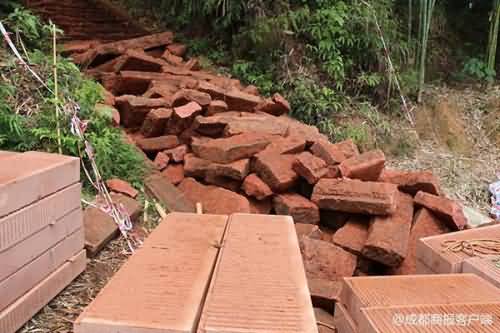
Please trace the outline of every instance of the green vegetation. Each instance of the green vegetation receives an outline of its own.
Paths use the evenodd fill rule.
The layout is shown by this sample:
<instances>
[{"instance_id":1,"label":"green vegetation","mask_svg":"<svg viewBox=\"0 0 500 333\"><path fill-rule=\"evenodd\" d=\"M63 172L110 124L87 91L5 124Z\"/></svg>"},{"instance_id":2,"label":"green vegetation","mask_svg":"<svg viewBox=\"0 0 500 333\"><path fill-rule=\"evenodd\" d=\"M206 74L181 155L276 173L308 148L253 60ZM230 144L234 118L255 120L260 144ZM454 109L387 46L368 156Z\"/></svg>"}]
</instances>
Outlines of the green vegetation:
<instances>
[{"instance_id":1,"label":"green vegetation","mask_svg":"<svg viewBox=\"0 0 500 333\"><path fill-rule=\"evenodd\" d=\"M111 126L111 112L105 108L96 109L96 104L103 99L103 91L100 85L82 77L78 68L68 60L58 56L57 63L59 95L57 101L52 93L39 82L5 49L0 49L0 69L2 76L0 83L0 149L18 151L36 150L52 152L56 152L61 148L63 153L75 156L83 155L83 144L71 132L69 111L74 102L80 106L79 118L87 122L86 137L94 147L96 161L103 178L117 177L128 180L136 186L140 185L144 169L143 159L131 145L125 143L120 130ZM15 8L2 20L9 30L20 35L26 49L25 57L33 68L44 80L49 89L54 91L53 61L50 48L52 38L50 26L42 24L37 17L23 9ZM56 128L58 120L56 116L55 105L63 110L59 120L61 126L60 148ZM18 42L19 51L23 49L22 45ZM86 183L88 190L90 184Z\"/></svg>"}]
</instances>

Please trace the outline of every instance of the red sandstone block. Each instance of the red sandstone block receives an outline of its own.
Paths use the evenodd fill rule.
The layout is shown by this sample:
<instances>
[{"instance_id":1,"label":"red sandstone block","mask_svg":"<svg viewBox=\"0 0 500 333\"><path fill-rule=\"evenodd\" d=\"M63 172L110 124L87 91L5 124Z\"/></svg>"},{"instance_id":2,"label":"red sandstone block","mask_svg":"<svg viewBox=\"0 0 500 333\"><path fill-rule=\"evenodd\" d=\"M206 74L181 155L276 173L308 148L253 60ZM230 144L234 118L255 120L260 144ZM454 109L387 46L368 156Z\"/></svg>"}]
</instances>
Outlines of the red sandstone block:
<instances>
[{"instance_id":1,"label":"red sandstone block","mask_svg":"<svg viewBox=\"0 0 500 333\"><path fill-rule=\"evenodd\" d=\"M203 303L204 295L208 286L226 224L227 216L184 214L173 213L168 215L147 239L144 244L123 266L80 316L75 323L74 328L75 333L121 332L194 332ZM131 288L129 284L133 281L140 281Z\"/></svg>"},{"instance_id":2,"label":"red sandstone block","mask_svg":"<svg viewBox=\"0 0 500 333\"><path fill-rule=\"evenodd\" d=\"M136 141L137 145L146 153L155 153L169 149L174 148L180 145L179 139L174 135L165 135L167 136L162 136L151 138L143 138Z\"/></svg>"},{"instance_id":3,"label":"red sandstone block","mask_svg":"<svg viewBox=\"0 0 500 333\"><path fill-rule=\"evenodd\" d=\"M43 229L66 215L72 211L80 207L81 187L79 183L66 188L47 197L29 206L23 208L15 212L0 219L0 253L6 250Z\"/></svg>"},{"instance_id":4,"label":"red sandstone block","mask_svg":"<svg viewBox=\"0 0 500 333\"><path fill-rule=\"evenodd\" d=\"M345 225L335 232L332 241L335 245L342 247L344 249L357 255L360 255L368 237L368 231L370 222L368 217L360 216L355 216L350 218Z\"/></svg>"},{"instance_id":5,"label":"red sandstone block","mask_svg":"<svg viewBox=\"0 0 500 333\"><path fill-rule=\"evenodd\" d=\"M255 174L250 174L245 178L243 183L242 188L247 195L254 197L258 200L263 200L266 198L270 197L273 193L269 186L261 179Z\"/></svg>"},{"instance_id":6,"label":"red sandstone block","mask_svg":"<svg viewBox=\"0 0 500 333\"><path fill-rule=\"evenodd\" d=\"M379 177L385 166L385 157L384 153L380 150L375 150L373 151L367 152L350 158L342 162L339 167L341 173L343 177L362 180L367 181L377 181Z\"/></svg>"},{"instance_id":7,"label":"red sandstone block","mask_svg":"<svg viewBox=\"0 0 500 333\"><path fill-rule=\"evenodd\" d=\"M147 114L141 128L141 132L144 137L153 137L162 135L165 131L168 121L172 118L173 109L161 108L153 110Z\"/></svg>"},{"instance_id":8,"label":"red sandstone block","mask_svg":"<svg viewBox=\"0 0 500 333\"><path fill-rule=\"evenodd\" d=\"M304 236L314 239L321 239L321 236L322 232L317 225L306 223L295 223L295 227L297 235L297 236L299 240Z\"/></svg>"},{"instance_id":9,"label":"red sandstone block","mask_svg":"<svg viewBox=\"0 0 500 333\"><path fill-rule=\"evenodd\" d=\"M316 156L322 159L329 165L334 165L342 162L348 158L340 148L339 146L331 143L327 140L320 140L315 142L311 149L312 153Z\"/></svg>"},{"instance_id":10,"label":"red sandstone block","mask_svg":"<svg viewBox=\"0 0 500 333\"><path fill-rule=\"evenodd\" d=\"M393 274L400 275L409 275L417 273L416 265L417 257L416 250L417 252L417 242L422 238L428 237L450 232L450 230L433 214L425 208L422 208L415 214L412 228L410 233L410 237L408 245L408 252L405 259L400 266L392 271Z\"/></svg>"},{"instance_id":11,"label":"red sandstone block","mask_svg":"<svg viewBox=\"0 0 500 333\"><path fill-rule=\"evenodd\" d=\"M73 184L77 183L80 178L80 162L78 158L70 157L61 155L36 152L28 152L9 157L8 163L0 163L0 217L4 216Z\"/></svg>"},{"instance_id":12,"label":"red sandstone block","mask_svg":"<svg viewBox=\"0 0 500 333\"><path fill-rule=\"evenodd\" d=\"M162 171L167 167L170 161L170 158L166 154L162 152L158 152L153 162L154 165L157 170Z\"/></svg>"},{"instance_id":13,"label":"red sandstone block","mask_svg":"<svg viewBox=\"0 0 500 333\"><path fill-rule=\"evenodd\" d=\"M317 329L297 240L292 219L288 217L274 216L235 214L229 220L224 242L220 253L201 316L198 332L208 333L213 332L238 332L266 333L283 332L310 333L317 332Z\"/></svg>"},{"instance_id":14,"label":"red sandstone block","mask_svg":"<svg viewBox=\"0 0 500 333\"><path fill-rule=\"evenodd\" d=\"M210 169L211 162L207 160L196 157L194 154L189 153L185 155L184 167L185 177L191 177L204 178L207 173Z\"/></svg>"},{"instance_id":15,"label":"red sandstone block","mask_svg":"<svg viewBox=\"0 0 500 333\"><path fill-rule=\"evenodd\" d=\"M340 299L340 294L342 286L342 279L331 280L312 278L307 279L312 302L314 307L318 307L323 309L331 313L334 311L335 305Z\"/></svg>"},{"instance_id":16,"label":"red sandstone block","mask_svg":"<svg viewBox=\"0 0 500 333\"><path fill-rule=\"evenodd\" d=\"M398 185L400 191L410 194L414 196L420 191L421 191L436 195L440 195L441 191L438 179L429 171L409 171L389 170L385 169L380 176L379 181L396 184Z\"/></svg>"},{"instance_id":17,"label":"red sandstone block","mask_svg":"<svg viewBox=\"0 0 500 333\"><path fill-rule=\"evenodd\" d=\"M370 259L391 267L398 267L402 262L407 254L413 215L413 199L410 195L399 192L397 198L397 207L395 213L389 216L381 217L374 217L371 221L367 239L362 251L363 256Z\"/></svg>"},{"instance_id":18,"label":"red sandstone block","mask_svg":"<svg viewBox=\"0 0 500 333\"><path fill-rule=\"evenodd\" d=\"M220 176L227 177L239 181L243 181L248 174L250 169L250 159L243 159L228 164L210 163L208 172L216 176Z\"/></svg>"},{"instance_id":19,"label":"red sandstone block","mask_svg":"<svg viewBox=\"0 0 500 333\"><path fill-rule=\"evenodd\" d=\"M305 179L306 179L309 184L315 184L323 177L328 173L329 169L328 169L325 161L320 158L316 157L308 152L304 152L299 154L293 166L293 170L299 175Z\"/></svg>"},{"instance_id":20,"label":"red sandstone block","mask_svg":"<svg viewBox=\"0 0 500 333\"><path fill-rule=\"evenodd\" d=\"M296 159L296 155L278 155L278 156L267 154L261 154L255 159L254 168L259 177L275 192L282 192L286 191L295 185L299 178L297 174L293 169L293 165Z\"/></svg>"},{"instance_id":21,"label":"red sandstone block","mask_svg":"<svg viewBox=\"0 0 500 333\"><path fill-rule=\"evenodd\" d=\"M447 249L449 242L456 241L468 241L482 239L491 239L500 238L500 225L494 225L494 226L478 228L429 237L420 239L417 244L417 259L434 272L439 274L446 273L458 273L462 272L462 263L471 256L462 251L456 252Z\"/></svg>"},{"instance_id":22,"label":"red sandstone block","mask_svg":"<svg viewBox=\"0 0 500 333\"><path fill-rule=\"evenodd\" d=\"M193 102L196 103L191 106L197 109L196 104L200 107L205 108L209 106L212 101L210 95L193 89L188 89L182 88L175 93L172 97L172 105L175 107L180 107L184 105L188 105Z\"/></svg>"},{"instance_id":23,"label":"red sandstone block","mask_svg":"<svg viewBox=\"0 0 500 333\"><path fill-rule=\"evenodd\" d=\"M207 116L211 116L216 114L219 113L227 112L228 111L228 107L227 103L221 100L213 100L209 105L207 109Z\"/></svg>"},{"instance_id":24,"label":"red sandstone block","mask_svg":"<svg viewBox=\"0 0 500 333\"><path fill-rule=\"evenodd\" d=\"M204 182L209 185L214 185L221 188L229 190L238 193L241 186L241 181L239 181L223 176L218 176L213 173L210 169L205 176L204 178Z\"/></svg>"},{"instance_id":25,"label":"red sandstone block","mask_svg":"<svg viewBox=\"0 0 500 333\"><path fill-rule=\"evenodd\" d=\"M134 188L133 188L131 184L125 181L120 179L114 178L115 179L110 179L105 182L107 186L110 191L123 194L133 198L137 197L137 196L139 192Z\"/></svg>"},{"instance_id":26,"label":"red sandstone block","mask_svg":"<svg viewBox=\"0 0 500 333\"><path fill-rule=\"evenodd\" d=\"M132 128L142 126L149 112L154 109L165 108L170 107L170 103L164 98L149 98L130 95L124 95L116 98L116 107L120 112L121 120L125 127Z\"/></svg>"},{"instance_id":27,"label":"red sandstone block","mask_svg":"<svg viewBox=\"0 0 500 333\"><path fill-rule=\"evenodd\" d=\"M51 224L37 232L20 242L4 251L0 252L0 281L8 277L59 242L67 236L73 233L77 230L83 227L82 218L82 213L79 207L57 221L51 221L55 224Z\"/></svg>"},{"instance_id":28,"label":"red sandstone block","mask_svg":"<svg viewBox=\"0 0 500 333\"><path fill-rule=\"evenodd\" d=\"M270 215L272 210L272 202L270 198L269 198L262 200L258 200L254 198L250 197L246 199L248 199L250 204L250 213L255 214L266 215Z\"/></svg>"},{"instance_id":29,"label":"red sandstone block","mask_svg":"<svg viewBox=\"0 0 500 333\"><path fill-rule=\"evenodd\" d=\"M337 333L365 333L358 330L356 325L348 312L342 304L338 303L335 306L334 320L334 324L337 330Z\"/></svg>"},{"instance_id":30,"label":"red sandstone block","mask_svg":"<svg viewBox=\"0 0 500 333\"><path fill-rule=\"evenodd\" d=\"M378 215L386 215L394 213L396 209L396 196L398 192L396 185L384 183L370 182L363 182L358 180L342 179L321 179L315 186L311 199L318 205L320 209L324 209L355 213Z\"/></svg>"},{"instance_id":31,"label":"red sandstone block","mask_svg":"<svg viewBox=\"0 0 500 333\"><path fill-rule=\"evenodd\" d=\"M302 196L298 194L294 193L285 193L276 195L273 199L273 204L275 211L277 215L291 215L295 223L303 223L318 224L320 219L318 207L314 203Z\"/></svg>"},{"instance_id":32,"label":"red sandstone block","mask_svg":"<svg viewBox=\"0 0 500 333\"><path fill-rule=\"evenodd\" d=\"M169 149L164 151L163 153L164 153L169 157L170 161L177 163L180 163L184 161L184 156L188 153L189 149L187 145L182 145L175 148Z\"/></svg>"},{"instance_id":33,"label":"red sandstone block","mask_svg":"<svg viewBox=\"0 0 500 333\"><path fill-rule=\"evenodd\" d=\"M490 282L498 288L500 288L500 255L495 256L487 256L482 258L478 257L471 258L464 261L463 266L463 273L473 273L477 275Z\"/></svg>"},{"instance_id":34,"label":"red sandstone block","mask_svg":"<svg viewBox=\"0 0 500 333\"><path fill-rule=\"evenodd\" d=\"M341 301L357 326L362 321L363 315L361 311L363 308L404 306L428 304L428 305L466 303L499 302L499 294L498 289L488 282L472 274L443 274L439 275L390 276L365 277L345 278L341 296Z\"/></svg>"},{"instance_id":35,"label":"red sandstone block","mask_svg":"<svg viewBox=\"0 0 500 333\"><path fill-rule=\"evenodd\" d=\"M173 54L174 55L179 57L183 57L186 54L187 50L187 46L183 44L179 43L173 43L167 46L167 50Z\"/></svg>"},{"instance_id":36,"label":"red sandstone block","mask_svg":"<svg viewBox=\"0 0 500 333\"><path fill-rule=\"evenodd\" d=\"M451 333L474 332L500 332L500 303L485 303L456 304L444 305L424 305L400 307L372 308L362 309L363 319L359 326L359 332L368 333L397 333L401 332L410 333ZM406 318L412 318L419 320L413 324L410 319L407 323ZM423 322L419 319L423 317Z\"/></svg>"},{"instance_id":37,"label":"red sandstone block","mask_svg":"<svg viewBox=\"0 0 500 333\"><path fill-rule=\"evenodd\" d=\"M162 171L162 176L166 177L166 179L172 183L172 184L177 185L181 183L183 181L184 177L184 166L181 164L170 164L166 169Z\"/></svg>"},{"instance_id":38,"label":"red sandstone block","mask_svg":"<svg viewBox=\"0 0 500 333\"><path fill-rule=\"evenodd\" d=\"M454 230L460 230L464 228L467 222L463 210L462 206L457 202L446 198L437 196L427 193L420 191L415 197L415 204L425 207L432 211L437 217L441 219L448 224L448 226Z\"/></svg>"},{"instance_id":39,"label":"red sandstone block","mask_svg":"<svg viewBox=\"0 0 500 333\"><path fill-rule=\"evenodd\" d=\"M20 328L48 303L85 269L86 263L85 251L82 251L69 260L37 285L5 309L0 312L0 332L5 333L14 333Z\"/></svg>"},{"instance_id":40,"label":"red sandstone block","mask_svg":"<svg viewBox=\"0 0 500 333\"><path fill-rule=\"evenodd\" d=\"M63 240L31 262L20 269L12 275L0 282L0 293L2 296L0 299L0 311L4 309L27 292L38 284L42 280L53 272L65 262L83 249L84 243L84 235L83 228L79 230L63 239Z\"/></svg>"}]
</instances>

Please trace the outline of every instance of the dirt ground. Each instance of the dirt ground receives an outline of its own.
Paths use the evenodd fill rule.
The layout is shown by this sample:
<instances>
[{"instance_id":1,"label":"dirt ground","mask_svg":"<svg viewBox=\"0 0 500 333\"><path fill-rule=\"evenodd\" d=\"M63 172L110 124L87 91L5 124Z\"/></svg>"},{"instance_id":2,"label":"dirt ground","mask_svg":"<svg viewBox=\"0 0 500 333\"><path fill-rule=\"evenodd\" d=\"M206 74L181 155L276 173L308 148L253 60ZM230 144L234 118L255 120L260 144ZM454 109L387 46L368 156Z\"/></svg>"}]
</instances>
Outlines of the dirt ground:
<instances>
[{"instance_id":1,"label":"dirt ground","mask_svg":"<svg viewBox=\"0 0 500 333\"><path fill-rule=\"evenodd\" d=\"M390 157L389 166L405 169L430 169L440 178L445 192L451 197L460 200L463 204L477 209L486 214L489 208L488 184L494 181L500 170L500 87L495 87L484 90L460 90L438 87L428 89L427 96L428 103L416 111L416 126L412 128L407 121L395 120L390 123L391 131L401 137L405 137L410 144L409 153ZM71 333L73 322L126 260L128 256L126 243L121 238L113 241L96 257L89 260L87 270L19 331L19 333ZM141 281L131 281L131 283L141 283Z\"/></svg>"}]
</instances>

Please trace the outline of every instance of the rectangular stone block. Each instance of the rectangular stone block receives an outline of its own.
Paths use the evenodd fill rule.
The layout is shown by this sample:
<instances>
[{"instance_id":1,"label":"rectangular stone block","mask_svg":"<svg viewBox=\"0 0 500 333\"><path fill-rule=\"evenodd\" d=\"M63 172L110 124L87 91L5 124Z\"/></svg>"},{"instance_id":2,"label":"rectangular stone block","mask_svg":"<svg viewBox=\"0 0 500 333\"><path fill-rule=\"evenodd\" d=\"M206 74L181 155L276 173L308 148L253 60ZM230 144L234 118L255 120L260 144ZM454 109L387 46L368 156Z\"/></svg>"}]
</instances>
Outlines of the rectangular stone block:
<instances>
[{"instance_id":1,"label":"rectangular stone block","mask_svg":"<svg viewBox=\"0 0 500 333\"><path fill-rule=\"evenodd\" d=\"M67 260L72 257L83 249L83 241L84 237L83 228L70 235L37 258L23 267L13 274L4 280L0 282L0 295L3 295L0 299L0 310L2 310L35 286L42 280L53 272Z\"/></svg>"},{"instance_id":2,"label":"rectangular stone block","mask_svg":"<svg viewBox=\"0 0 500 333\"><path fill-rule=\"evenodd\" d=\"M485 239L491 239L500 238L500 225L473 229L450 233L437 236L428 237L420 239L417 245L417 259L430 268L434 272L438 274L447 273L458 273L462 272L462 265L465 260L472 256L462 251L458 251L447 250L447 247L453 243L449 242Z\"/></svg>"},{"instance_id":3,"label":"rectangular stone block","mask_svg":"<svg viewBox=\"0 0 500 333\"><path fill-rule=\"evenodd\" d=\"M488 256L483 258L477 257L471 258L464 261L463 266L463 273L473 273L481 277L490 282L497 287L500 288L500 256Z\"/></svg>"},{"instance_id":4,"label":"rectangular stone block","mask_svg":"<svg viewBox=\"0 0 500 333\"><path fill-rule=\"evenodd\" d=\"M80 173L80 162L78 158L70 157L61 155L35 152L27 152L8 158L9 163L4 163L0 164L0 217L4 216L58 191L79 181Z\"/></svg>"},{"instance_id":5,"label":"rectangular stone block","mask_svg":"<svg viewBox=\"0 0 500 333\"><path fill-rule=\"evenodd\" d=\"M198 333L226 332L237 333L250 332L255 333L294 332L301 333L318 332L293 222L290 217L278 216L235 214L231 216L212 280L208 292L198 328Z\"/></svg>"},{"instance_id":6,"label":"rectangular stone block","mask_svg":"<svg viewBox=\"0 0 500 333\"><path fill-rule=\"evenodd\" d=\"M0 281L8 277L49 249L55 245L67 236L82 228L83 226L81 209L78 208L43 229L27 238L21 242L0 253Z\"/></svg>"},{"instance_id":7,"label":"rectangular stone block","mask_svg":"<svg viewBox=\"0 0 500 333\"><path fill-rule=\"evenodd\" d=\"M144 332L152 333L177 332L195 332L203 301L215 263L226 225L227 216L187 214L172 213L168 215L147 239L144 244L122 267L75 322L74 333Z\"/></svg>"},{"instance_id":8,"label":"rectangular stone block","mask_svg":"<svg viewBox=\"0 0 500 333\"><path fill-rule=\"evenodd\" d=\"M415 199L415 203L416 205L425 207L430 210L439 218L448 224L449 227L453 230L463 230L467 223L467 220L465 216L463 211L463 207L457 202L453 200L428 193L421 191L416 194Z\"/></svg>"},{"instance_id":9,"label":"rectangular stone block","mask_svg":"<svg viewBox=\"0 0 500 333\"><path fill-rule=\"evenodd\" d=\"M358 331L356 325L350 315L342 304L338 303L335 306L334 320L334 324L337 330L337 333L357 333L363 331Z\"/></svg>"},{"instance_id":10,"label":"rectangular stone block","mask_svg":"<svg viewBox=\"0 0 500 333\"><path fill-rule=\"evenodd\" d=\"M82 251L69 260L46 278L0 313L0 332L5 333L14 333L20 328L48 303L85 269L86 263L85 251Z\"/></svg>"},{"instance_id":11,"label":"rectangular stone block","mask_svg":"<svg viewBox=\"0 0 500 333\"><path fill-rule=\"evenodd\" d=\"M311 200L317 204L320 209L325 209L351 213L356 213L376 215L388 215L394 213L396 209L396 196L398 192L397 185L384 183L372 182L366 182L344 178L342 179L321 179L314 188Z\"/></svg>"},{"instance_id":12,"label":"rectangular stone block","mask_svg":"<svg viewBox=\"0 0 500 333\"><path fill-rule=\"evenodd\" d=\"M500 302L500 290L488 282L473 274L442 274L436 275L390 276L345 278L340 300L358 326L362 320L362 308L376 307L403 306L427 304L483 303L492 302Z\"/></svg>"},{"instance_id":13,"label":"rectangular stone block","mask_svg":"<svg viewBox=\"0 0 500 333\"><path fill-rule=\"evenodd\" d=\"M80 208L81 189L81 185L78 183L68 187L49 196L0 219L0 253L13 246L53 223L74 210Z\"/></svg>"},{"instance_id":14,"label":"rectangular stone block","mask_svg":"<svg viewBox=\"0 0 500 333\"><path fill-rule=\"evenodd\" d=\"M410 333L434 333L491 332L500 332L500 303L488 303L471 304L429 305L377 308L367 308L362 310L363 319L359 327L359 332L368 333L397 333L401 332ZM423 318L422 322L417 321L416 323L405 319L415 317L419 320Z\"/></svg>"},{"instance_id":15,"label":"rectangular stone block","mask_svg":"<svg viewBox=\"0 0 500 333\"><path fill-rule=\"evenodd\" d=\"M361 255L361 252L365 244L368 237L369 223L369 218L362 216L354 216L349 219L345 225L335 232L333 236L332 241L335 245L342 247L344 249L357 255Z\"/></svg>"},{"instance_id":16,"label":"rectangular stone block","mask_svg":"<svg viewBox=\"0 0 500 333\"><path fill-rule=\"evenodd\" d=\"M385 166L385 157L384 153L380 150L374 150L358 155L352 157L340 163L339 168L342 175L344 177L355 179L358 179L366 181L377 181Z\"/></svg>"}]
</instances>

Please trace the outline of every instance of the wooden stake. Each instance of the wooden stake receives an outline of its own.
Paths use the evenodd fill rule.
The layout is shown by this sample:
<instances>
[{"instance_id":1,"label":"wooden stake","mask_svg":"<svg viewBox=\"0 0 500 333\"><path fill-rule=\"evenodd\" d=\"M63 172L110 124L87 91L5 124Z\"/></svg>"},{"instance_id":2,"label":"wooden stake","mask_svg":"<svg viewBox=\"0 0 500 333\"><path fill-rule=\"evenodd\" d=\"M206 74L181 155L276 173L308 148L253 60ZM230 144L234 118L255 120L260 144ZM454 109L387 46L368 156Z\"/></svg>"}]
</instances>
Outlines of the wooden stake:
<instances>
[{"instance_id":1,"label":"wooden stake","mask_svg":"<svg viewBox=\"0 0 500 333\"><path fill-rule=\"evenodd\" d=\"M203 210L202 205L200 202L197 202L196 205L196 213L199 214L203 214Z\"/></svg>"},{"instance_id":2,"label":"wooden stake","mask_svg":"<svg viewBox=\"0 0 500 333\"><path fill-rule=\"evenodd\" d=\"M53 62L54 84L54 96L56 112L56 122L57 140L58 150L59 154L63 154L62 153L61 132L59 119L60 115L58 95L58 82L57 59L57 49L56 32L56 28L55 24L52 24L53 32Z\"/></svg>"}]
</instances>

